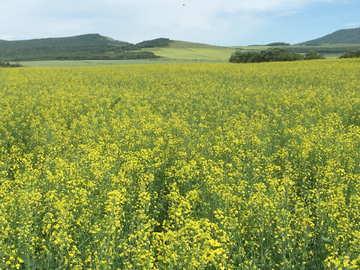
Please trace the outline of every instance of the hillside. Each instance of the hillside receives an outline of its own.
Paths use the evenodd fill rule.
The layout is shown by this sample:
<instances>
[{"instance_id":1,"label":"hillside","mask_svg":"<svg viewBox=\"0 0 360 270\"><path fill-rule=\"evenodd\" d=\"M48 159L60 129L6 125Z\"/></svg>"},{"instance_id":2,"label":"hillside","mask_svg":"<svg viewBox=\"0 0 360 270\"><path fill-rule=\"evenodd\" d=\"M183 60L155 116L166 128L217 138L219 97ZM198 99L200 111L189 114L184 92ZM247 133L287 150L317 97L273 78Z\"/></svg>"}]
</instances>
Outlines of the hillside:
<instances>
[{"instance_id":1,"label":"hillside","mask_svg":"<svg viewBox=\"0 0 360 270\"><path fill-rule=\"evenodd\" d=\"M70 60L118 60L141 59L152 59L162 57L167 59L186 60L195 60L226 61L235 50L235 48L215 46L206 44L171 40L167 38L159 38L151 40L146 40L135 44L119 41L96 34L87 34L78 36L59 38L49 38L28 40L12 41L8 41L0 40L0 60L5 61L16 61L21 62L25 61Z\"/></svg>"},{"instance_id":2,"label":"hillside","mask_svg":"<svg viewBox=\"0 0 360 270\"><path fill-rule=\"evenodd\" d=\"M360 28L354 28L352 29L344 29L336 31L332 33L319 38L300 43L299 44L299 45L303 45L324 44L331 44L335 43L350 44L360 44Z\"/></svg>"},{"instance_id":3,"label":"hillside","mask_svg":"<svg viewBox=\"0 0 360 270\"><path fill-rule=\"evenodd\" d=\"M158 58L151 52L140 51L141 47L130 43L114 40L110 38L102 36L98 34L87 34L78 36L59 38L50 38L26 40L14 41L8 41L0 40L0 60L5 61L23 61L46 60L111 60L134 59L143 59Z\"/></svg>"},{"instance_id":4,"label":"hillside","mask_svg":"<svg viewBox=\"0 0 360 270\"><path fill-rule=\"evenodd\" d=\"M143 41L139 43L138 43L134 45L140 48L146 48L163 47L168 47L173 41L167 38L158 38L156 39Z\"/></svg>"},{"instance_id":5,"label":"hillside","mask_svg":"<svg viewBox=\"0 0 360 270\"><path fill-rule=\"evenodd\" d=\"M210 44L197 43L184 41L174 40L169 45L170 48L205 48L212 49L219 48L219 46L209 45ZM228 47L220 47L223 48L230 48Z\"/></svg>"},{"instance_id":6,"label":"hillside","mask_svg":"<svg viewBox=\"0 0 360 270\"><path fill-rule=\"evenodd\" d=\"M74 46L78 45L79 46L98 45L102 44L111 45L127 45L131 43L114 40L107 37L102 36L98 34L86 34L84 35L74 36L70 37L50 38L34 39L28 40L24 40L8 41L0 40L0 49L11 48L31 48L36 47L59 46L70 46L68 45Z\"/></svg>"}]
</instances>

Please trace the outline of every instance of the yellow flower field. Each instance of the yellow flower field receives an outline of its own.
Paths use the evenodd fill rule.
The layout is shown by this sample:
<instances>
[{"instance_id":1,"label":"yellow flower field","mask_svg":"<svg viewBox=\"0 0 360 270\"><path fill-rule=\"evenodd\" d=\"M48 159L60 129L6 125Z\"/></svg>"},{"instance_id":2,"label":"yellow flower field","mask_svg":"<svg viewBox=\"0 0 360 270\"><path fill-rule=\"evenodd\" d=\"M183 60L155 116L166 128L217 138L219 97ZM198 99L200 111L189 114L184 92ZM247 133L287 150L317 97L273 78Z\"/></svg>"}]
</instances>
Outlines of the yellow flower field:
<instances>
[{"instance_id":1,"label":"yellow flower field","mask_svg":"<svg viewBox=\"0 0 360 270\"><path fill-rule=\"evenodd\" d=\"M251 64L171 64L98 67L0 69L0 269L270 269L360 269L360 263L360 63L358 59Z\"/></svg>"}]
</instances>

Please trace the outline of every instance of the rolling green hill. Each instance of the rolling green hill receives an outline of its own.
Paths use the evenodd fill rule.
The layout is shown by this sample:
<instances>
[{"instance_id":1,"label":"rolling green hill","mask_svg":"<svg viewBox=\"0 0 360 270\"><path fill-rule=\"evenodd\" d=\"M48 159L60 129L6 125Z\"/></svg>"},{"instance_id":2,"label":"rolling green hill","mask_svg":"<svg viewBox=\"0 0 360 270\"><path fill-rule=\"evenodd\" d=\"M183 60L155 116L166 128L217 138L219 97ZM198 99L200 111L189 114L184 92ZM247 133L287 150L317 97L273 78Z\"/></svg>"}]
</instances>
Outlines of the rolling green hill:
<instances>
[{"instance_id":1,"label":"rolling green hill","mask_svg":"<svg viewBox=\"0 0 360 270\"><path fill-rule=\"evenodd\" d=\"M298 44L301 45L324 44L342 43L345 44L360 44L360 28L354 28L352 29L344 29L336 31L332 33L319 38L300 43Z\"/></svg>"},{"instance_id":2,"label":"rolling green hill","mask_svg":"<svg viewBox=\"0 0 360 270\"><path fill-rule=\"evenodd\" d=\"M200 43L189 42L185 41L173 40L169 45L168 47L173 48L213 48L211 49L220 48L230 48L228 47L223 47L211 45Z\"/></svg>"},{"instance_id":3,"label":"rolling green hill","mask_svg":"<svg viewBox=\"0 0 360 270\"><path fill-rule=\"evenodd\" d=\"M29 48L40 47L63 46L78 46L101 45L129 45L130 43L114 40L110 38L102 36L98 34L87 34L83 35L69 37L55 38L47 38L26 40L22 40L10 41L0 40L0 49L15 48Z\"/></svg>"},{"instance_id":4,"label":"rolling green hill","mask_svg":"<svg viewBox=\"0 0 360 270\"><path fill-rule=\"evenodd\" d=\"M152 52L156 55L164 58L177 60L208 61L222 61L226 62L229 58L236 50L236 48L230 47L223 47L210 45L206 44L181 41L170 41L168 45L169 46L148 48L141 49Z\"/></svg>"},{"instance_id":5,"label":"rolling green hill","mask_svg":"<svg viewBox=\"0 0 360 270\"><path fill-rule=\"evenodd\" d=\"M170 46L170 45L173 41L167 38L156 38L158 39L148 40L144 41L136 44L134 45L140 48L145 48L162 47L166 47Z\"/></svg>"},{"instance_id":6,"label":"rolling green hill","mask_svg":"<svg viewBox=\"0 0 360 270\"><path fill-rule=\"evenodd\" d=\"M114 40L110 38L102 36L98 34L87 34L78 36L59 38L52 38L12 41L8 41L0 40L0 60L5 61L24 61L47 60L105 60L140 59L149 59L159 57L150 52L140 51L141 47L130 43Z\"/></svg>"}]
</instances>

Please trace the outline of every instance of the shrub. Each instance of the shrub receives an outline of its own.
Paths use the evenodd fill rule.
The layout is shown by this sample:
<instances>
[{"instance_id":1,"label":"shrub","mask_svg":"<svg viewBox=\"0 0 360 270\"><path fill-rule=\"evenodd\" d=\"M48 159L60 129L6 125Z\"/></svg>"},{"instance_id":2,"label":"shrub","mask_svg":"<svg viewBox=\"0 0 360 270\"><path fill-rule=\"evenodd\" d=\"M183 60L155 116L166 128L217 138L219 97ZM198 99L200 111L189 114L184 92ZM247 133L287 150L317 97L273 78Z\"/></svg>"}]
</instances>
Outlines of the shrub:
<instances>
[{"instance_id":1,"label":"shrub","mask_svg":"<svg viewBox=\"0 0 360 270\"><path fill-rule=\"evenodd\" d=\"M345 53L341 56L338 58L356 58L360 57L360 49L359 49L355 51L350 51Z\"/></svg>"},{"instance_id":2,"label":"shrub","mask_svg":"<svg viewBox=\"0 0 360 270\"><path fill-rule=\"evenodd\" d=\"M320 59L324 59L326 58L322 55L324 54L319 54L315 51L314 50L310 50L305 56L304 58L305 60Z\"/></svg>"},{"instance_id":3,"label":"shrub","mask_svg":"<svg viewBox=\"0 0 360 270\"><path fill-rule=\"evenodd\" d=\"M18 63L12 64L8 62L0 61L0 67L20 67L22 66Z\"/></svg>"},{"instance_id":4,"label":"shrub","mask_svg":"<svg viewBox=\"0 0 360 270\"><path fill-rule=\"evenodd\" d=\"M238 51L233 54L232 55L229 60L229 62L238 63L251 63L262 62L285 61L291 61L302 60L303 56L299 54L293 53L281 48L272 48L274 49L270 49L258 52L246 52Z\"/></svg>"},{"instance_id":5,"label":"shrub","mask_svg":"<svg viewBox=\"0 0 360 270\"><path fill-rule=\"evenodd\" d=\"M270 43L265 46L289 46L290 44L289 43L281 42L272 42L274 43Z\"/></svg>"}]
</instances>

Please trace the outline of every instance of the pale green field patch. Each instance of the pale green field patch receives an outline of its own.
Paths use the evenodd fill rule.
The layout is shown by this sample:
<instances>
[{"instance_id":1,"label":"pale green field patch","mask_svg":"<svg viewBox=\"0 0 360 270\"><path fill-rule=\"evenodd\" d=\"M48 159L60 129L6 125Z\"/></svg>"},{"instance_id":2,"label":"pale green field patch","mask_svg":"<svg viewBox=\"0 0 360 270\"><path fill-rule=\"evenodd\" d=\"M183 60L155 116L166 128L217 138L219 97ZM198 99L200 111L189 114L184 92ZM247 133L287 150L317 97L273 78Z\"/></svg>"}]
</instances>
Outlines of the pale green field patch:
<instances>
[{"instance_id":1,"label":"pale green field patch","mask_svg":"<svg viewBox=\"0 0 360 270\"><path fill-rule=\"evenodd\" d=\"M143 50L152 52L158 56L174 59L196 60L209 60L228 61L232 53L233 53L238 49L234 48L223 47L195 48L173 48L170 47L166 48L147 48Z\"/></svg>"}]
</instances>

